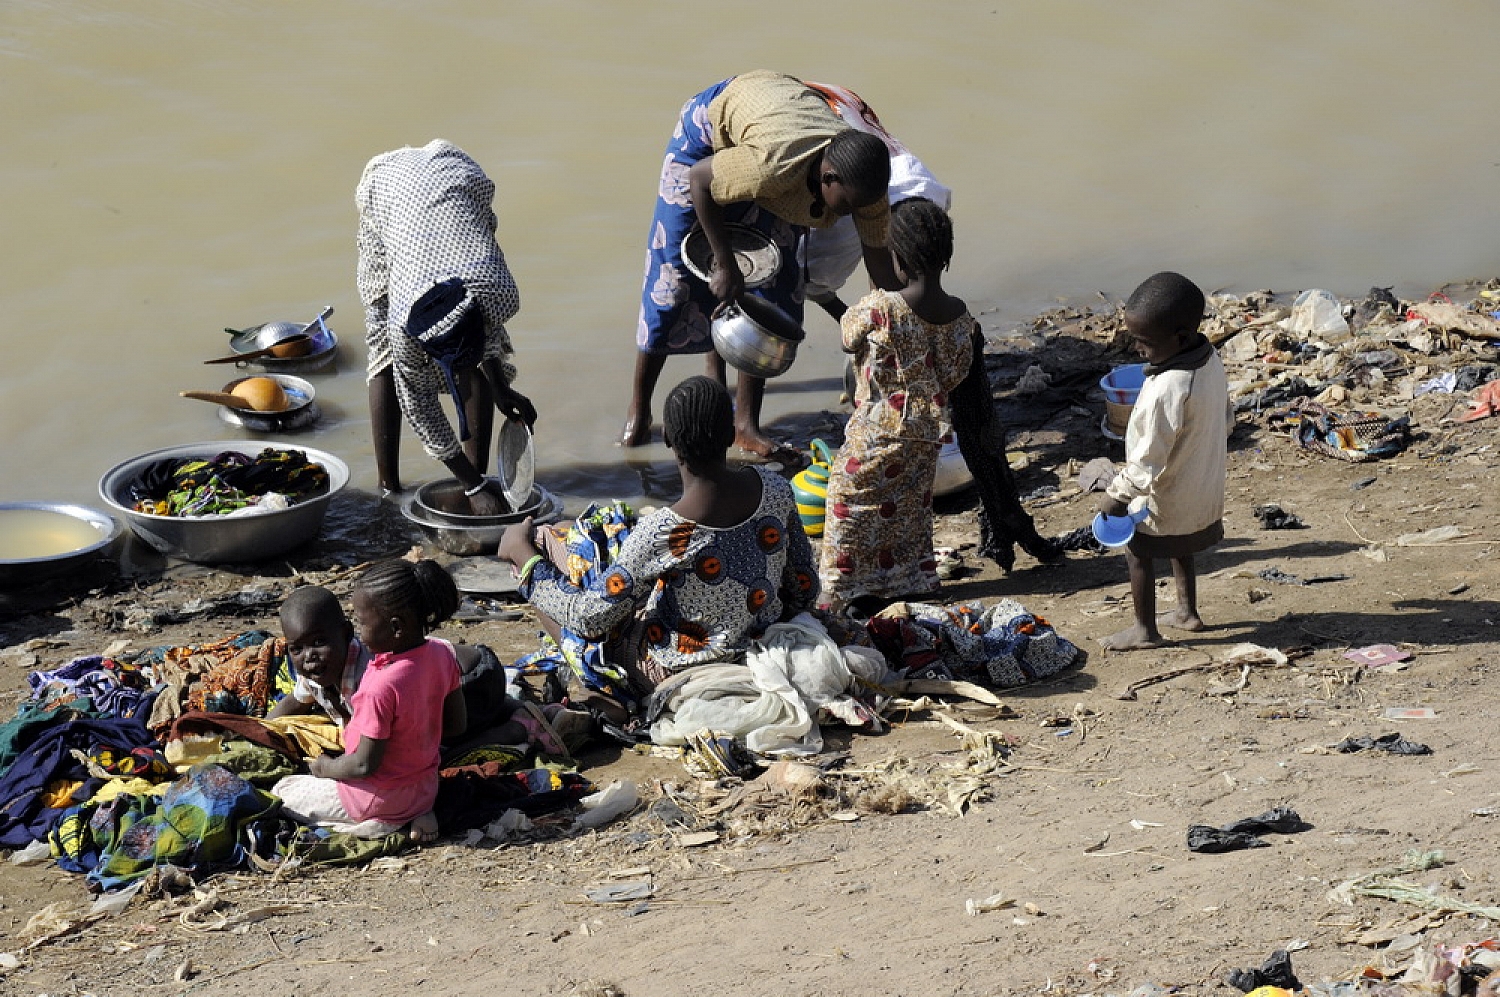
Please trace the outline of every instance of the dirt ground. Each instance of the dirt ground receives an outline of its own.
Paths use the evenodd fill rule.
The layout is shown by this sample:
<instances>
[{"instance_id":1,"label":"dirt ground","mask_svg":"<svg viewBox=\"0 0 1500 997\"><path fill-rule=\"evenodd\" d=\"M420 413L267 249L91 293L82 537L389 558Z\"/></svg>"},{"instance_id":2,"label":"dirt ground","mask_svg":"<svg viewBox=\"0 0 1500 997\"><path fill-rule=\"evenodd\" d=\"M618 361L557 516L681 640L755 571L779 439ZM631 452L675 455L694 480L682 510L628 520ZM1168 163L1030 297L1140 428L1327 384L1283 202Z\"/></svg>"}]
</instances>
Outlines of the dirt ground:
<instances>
[{"instance_id":1,"label":"dirt ground","mask_svg":"<svg viewBox=\"0 0 1500 997\"><path fill-rule=\"evenodd\" d=\"M932 709L894 710L891 731L878 737L825 727L830 750L849 753L816 799L757 794L698 784L673 757L602 748L584 759L593 781L634 780L642 805L599 831L572 832L570 814L544 819L518 841L446 842L368 867L222 875L199 888L218 891L216 912L193 912L194 895L135 902L122 913L89 921L83 881L49 866L0 865L0 951L20 953L0 982L4 994L289 994L870 995L1126 994L1148 982L1190 993L1235 993L1222 978L1285 947L1303 983L1349 979L1368 967L1404 970L1415 951L1491 938L1494 922L1464 910L1499 905L1500 747L1481 736L1500 711L1485 690L1497 667L1495 419L1453 425L1453 396L1406 401L1419 435L1402 454L1360 465L1303 452L1246 413L1231 442L1225 542L1200 559L1200 604L1209 629L1161 650L1109 655L1096 642L1129 622L1124 558L1083 553L1043 567L1023 554L1009 576L967 554L967 574L945 585L948 600L1015 598L1089 653L1085 666L1054 681L1000 693L1006 712L959 701L943 711L968 728L1004 734L1010 757L970 783L961 736ZM353 563L403 549L398 529L382 527L359 545L253 574L176 565L152 568L57 606L35 592L0 605L0 714L22 698L25 674L127 639L134 648L209 639L256 625L274 629L278 595L300 580L345 580ZM1022 489L1044 535L1087 524L1094 504L1071 483L1078 461L1122 451L1100 435L1098 395L1060 388L1042 400L1005 399ZM1055 387L1092 383L1111 362L1108 327L1074 313L1037 325ZM1228 823L1283 805L1298 811L1308 829L1263 837L1268 846L1213 855L1188 851L1187 828ZM1399 866L1409 852L1441 849L1446 864L1405 876L1428 900L1331 896L1338 884ZM516 656L533 646L535 626L525 619L450 623L441 633ZM1431 755L1330 752L1344 738L1397 733L1431 747ZM942 510L937 542L961 548L976 538L972 500L960 497ZM25 952L28 920L52 903L75 928ZM1412 652L1397 666L1363 667L1344 652L1380 642ZM1251 508L1277 502L1306 521L1302 530L1262 530ZM645 880L646 901L595 903L585 890ZM1290 663L1227 661L1242 642L1290 652ZM380 521L373 498L347 499L343 515ZM1450 540L1397 540L1443 525L1459 527ZM1268 568L1302 579L1332 579L1298 586L1259 577ZM1429 709L1427 718L1388 719L1388 709ZM903 798L868 794L899 777ZM996 909L967 912L966 903L1000 895ZM1025 365L996 363L997 384Z\"/></svg>"}]
</instances>

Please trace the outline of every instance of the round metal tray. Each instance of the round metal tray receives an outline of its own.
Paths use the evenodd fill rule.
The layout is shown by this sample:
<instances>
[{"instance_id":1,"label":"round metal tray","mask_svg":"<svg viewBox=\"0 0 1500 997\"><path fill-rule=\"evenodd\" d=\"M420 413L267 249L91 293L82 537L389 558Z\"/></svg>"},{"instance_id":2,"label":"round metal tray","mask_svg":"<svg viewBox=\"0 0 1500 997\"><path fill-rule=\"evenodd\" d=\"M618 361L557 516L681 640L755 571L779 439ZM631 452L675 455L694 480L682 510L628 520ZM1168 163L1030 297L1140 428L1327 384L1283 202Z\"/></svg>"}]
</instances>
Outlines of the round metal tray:
<instances>
[{"instance_id":1,"label":"round metal tray","mask_svg":"<svg viewBox=\"0 0 1500 997\"><path fill-rule=\"evenodd\" d=\"M782 265L780 249L766 236L757 230L743 225L731 223L727 226L731 247L747 288L759 287L772 279ZM708 281L713 264L713 254L706 235L700 226L695 225L684 238L681 247L681 254L689 271L701 280Z\"/></svg>"}]
</instances>

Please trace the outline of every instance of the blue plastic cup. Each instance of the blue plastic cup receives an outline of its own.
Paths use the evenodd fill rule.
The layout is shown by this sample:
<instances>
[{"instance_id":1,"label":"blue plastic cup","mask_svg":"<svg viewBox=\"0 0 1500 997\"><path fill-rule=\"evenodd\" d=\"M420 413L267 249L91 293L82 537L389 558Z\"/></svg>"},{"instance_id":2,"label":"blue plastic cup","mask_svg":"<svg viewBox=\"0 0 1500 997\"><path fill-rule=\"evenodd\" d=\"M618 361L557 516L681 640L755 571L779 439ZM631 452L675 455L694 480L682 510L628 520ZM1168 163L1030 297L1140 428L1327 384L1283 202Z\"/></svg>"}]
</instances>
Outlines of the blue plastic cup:
<instances>
[{"instance_id":1,"label":"blue plastic cup","mask_svg":"<svg viewBox=\"0 0 1500 997\"><path fill-rule=\"evenodd\" d=\"M1148 509L1144 507L1124 516L1106 516L1101 512L1094 517L1091 526L1093 535L1100 544L1107 548L1117 548L1126 546L1134 536L1137 525L1147 517Z\"/></svg>"}]
</instances>

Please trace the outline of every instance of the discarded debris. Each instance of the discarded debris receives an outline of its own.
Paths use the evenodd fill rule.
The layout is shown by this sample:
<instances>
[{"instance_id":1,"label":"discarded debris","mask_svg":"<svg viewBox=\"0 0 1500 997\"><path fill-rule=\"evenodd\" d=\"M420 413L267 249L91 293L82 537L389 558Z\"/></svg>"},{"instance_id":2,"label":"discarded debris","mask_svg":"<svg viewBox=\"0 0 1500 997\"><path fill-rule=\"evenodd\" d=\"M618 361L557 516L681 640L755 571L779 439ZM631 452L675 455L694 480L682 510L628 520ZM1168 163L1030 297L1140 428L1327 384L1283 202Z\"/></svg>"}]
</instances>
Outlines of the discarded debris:
<instances>
[{"instance_id":1,"label":"discarded debris","mask_svg":"<svg viewBox=\"0 0 1500 997\"><path fill-rule=\"evenodd\" d=\"M1377 750L1400 755L1429 755L1433 752L1429 746L1406 739L1398 733L1389 733L1374 738L1367 736L1351 737L1331 746L1334 751L1347 754L1367 750Z\"/></svg>"}]
</instances>

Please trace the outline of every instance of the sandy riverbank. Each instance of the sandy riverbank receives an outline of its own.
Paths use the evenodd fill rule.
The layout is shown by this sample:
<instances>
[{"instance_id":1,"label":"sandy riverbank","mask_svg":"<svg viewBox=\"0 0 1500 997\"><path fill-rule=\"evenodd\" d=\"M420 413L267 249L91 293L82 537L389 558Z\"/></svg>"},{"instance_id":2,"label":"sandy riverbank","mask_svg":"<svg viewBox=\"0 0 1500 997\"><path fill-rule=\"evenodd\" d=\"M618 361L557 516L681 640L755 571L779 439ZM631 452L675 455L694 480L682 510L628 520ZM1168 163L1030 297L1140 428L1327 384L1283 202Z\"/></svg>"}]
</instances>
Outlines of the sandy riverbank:
<instances>
[{"instance_id":1,"label":"sandy riverbank","mask_svg":"<svg viewBox=\"0 0 1500 997\"><path fill-rule=\"evenodd\" d=\"M1359 465L1300 450L1247 412L1231 442L1225 543L1200 560L1200 602L1210 629L1160 651L1108 656L1096 643L1129 617L1123 560L1083 554L1046 568L1023 556L1009 576L969 556L944 596L953 600L1016 598L1090 653L1086 666L1056 682L1002 693L1004 715L960 704L949 712L967 727L1001 733L1013 749L961 808L948 792L972 756L931 711L897 713L884 737L826 733L850 757L819 798L799 801L698 785L676 760L602 748L585 758L592 780L634 779L646 806L595 834L574 835L553 821L517 843L445 843L375 868L310 871L278 881L250 873L216 880L224 916L276 910L239 928L183 915L192 898L146 901L31 950L4 981L11 993L399 993L693 994L1126 993L1144 983L1226 994L1220 978L1296 941L1293 962L1304 982L1348 978L1365 966L1407 967L1413 950L1382 951L1401 933L1417 934L1416 950L1489 938L1489 920L1373 897L1329 898L1338 883L1398 865L1409 850L1443 849L1448 865L1408 877L1456 906L1500 904L1494 824L1500 751L1480 735L1497 713L1484 685L1497 666L1497 502L1491 484L1496 420L1454 423L1468 397L1402 394L1401 384L1492 355L1486 343L1458 335L1432 354L1384 339L1355 344L1392 351L1400 365L1345 388L1344 404L1411 413L1417 438L1399 455ZM135 647L206 640L274 622L279 596L303 580L344 587L355 564L405 550L410 542L389 507L364 494L339 499L334 514L365 525L342 542L248 571L154 564L59 601L40 590L13 598L0 622L0 713L21 699L25 674L127 640ZM1088 389L1116 361L1114 310L1058 309L1008 339L1029 351L996 355L991 369L1030 506L1044 535L1086 524L1093 506L1070 482L1077 462L1120 452L1097 431L1103 406ZM28 919L48 903L87 908L81 881L49 867L0 869L0 951L22 948ZM1312 828L1267 838L1270 847L1210 856L1186 850L1187 826L1224 823L1284 804L1295 808ZM535 624L526 618L452 623L443 635L491 645L507 660L533 647ZM1342 738L1398 731L1433 748L1427 757L1328 753ZM645 911L584 899L614 873L653 884ZM962 549L976 539L972 503L962 496L941 509L937 542ZM1392 643L1413 653L1400 669L1363 669L1343 653L1371 643ZM1243 642L1301 653L1287 666L1227 664L1230 651ZM894 770L905 774L906 805L896 814L859 793ZM1232 378L1266 379L1286 372L1263 351L1235 361L1223 336ZM1262 531L1251 509L1276 502L1306 521L1303 531ZM1015 381L1037 361L1053 379L1047 391L1018 398ZM1246 330L1275 309L1224 304L1219 314ZM1297 578L1348 576L1318 585L1277 584L1260 575L1273 569ZM970 917L964 903L998 894L1015 903ZM1432 719L1386 720L1386 709L1428 707ZM1449 539L1397 542L1399 537L1446 525Z\"/></svg>"}]
</instances>

